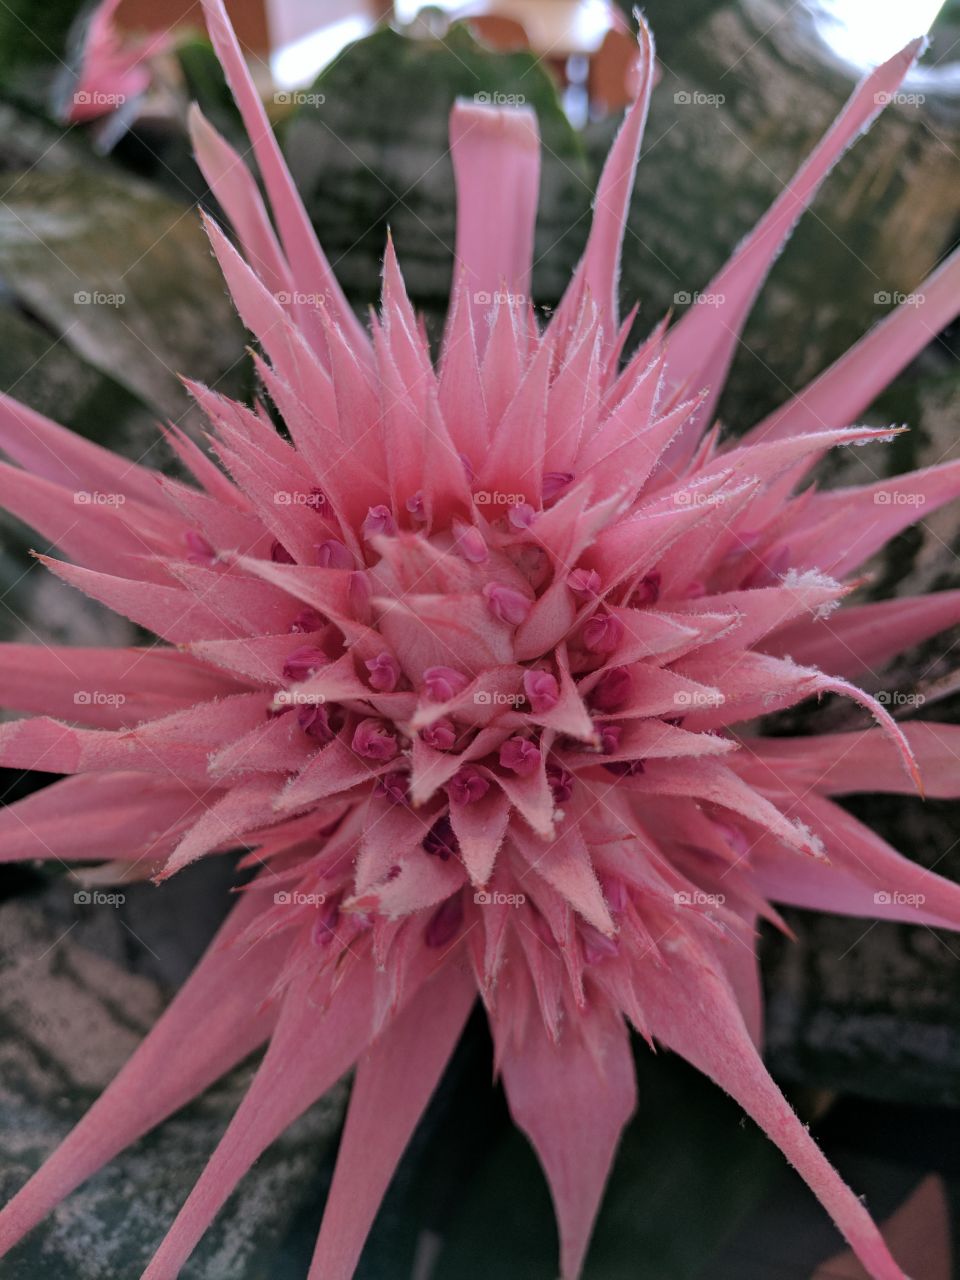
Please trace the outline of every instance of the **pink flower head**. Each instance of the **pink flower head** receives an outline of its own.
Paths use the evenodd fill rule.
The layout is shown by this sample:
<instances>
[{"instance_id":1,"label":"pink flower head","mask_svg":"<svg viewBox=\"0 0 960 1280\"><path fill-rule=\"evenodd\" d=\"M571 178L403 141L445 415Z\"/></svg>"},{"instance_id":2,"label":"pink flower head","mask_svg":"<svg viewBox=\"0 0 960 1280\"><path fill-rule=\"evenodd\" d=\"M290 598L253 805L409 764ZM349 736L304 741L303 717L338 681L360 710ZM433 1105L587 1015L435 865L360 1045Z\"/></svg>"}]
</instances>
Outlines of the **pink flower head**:
<instances>
[{"instance_id":1,"label":"pink flower head","mask_svg":"<svg viewBox=\"0 0 960 1280\"><path fill-rule=\"evenodd\" d=\"M530 776L538 769L541 759L541 753L536 744L529 740L519 737L512 737L502 744L499 753L499 761L502 767L522 777Z\"/></svg>"},{"instance_id":2,"label":"pink flower head","mask_svg":"<svg viewBox=\"0 0 960 1280\"><path fill-rule=\"evenodd\" d=\"M409 774L399 770L383 774L378 778L374 788L374 794L385 798L394 804L405 804L409 802Z\"/></svg>"},{"instance_id":3,"label":"pink flower head","mask_svg":"<svg viewBox=\"0 0 960 1280\"><path fill-rule=\"evenodd\" d=\"M622 623L616 615L605 612L598 612L588 619L583 628L582 639L585 648L593 653L606 655L615 651L623 640L624 628Z\"/></svg>"},{"instance_id":4,"label":"pink flower head","mask_svg":"<svg viewBox=\"0 0 960 1280\"><path fill-rule=\"evenodd\" d=\"M447 791L451 799L457 803L463 805L473 804L483 798L488 792L491 785L489 780L477 769L468 765L458 770L447 785Z\"/></svg>"},{"instance_id":5,"label":"pink flower head","mask_svg":"<svg viewBox=\"0 0 960 1280\"><path fill-rule=\"evenodd\" d=\"M336 569L353 569L357 566L355 559L343 542L335 539L329 539L317 545L317 564L321 567Z\"/></svg>"},{"instance_id":6,"label":"pink flower head","mask_svg":"<svg viewBox=\"0 0 960 1280\"><path fill-rule=\"evenodd\" d=\"M456 549L463 559L474 564L483 564L489 559L489 552L483 536L477 528L473 526L461 524L457 529L455 541Z\"/></svg>"},{"instance_id":7,"label":"pink flower head","mask_svg":"<svg viewBox=\"0 0 960 1280\"><path fill-rule=\"evenodd\" d=\"M361 529L362 536L368 540L372 539L378 536L394 536L397 532L397 525L389 508L381 503L370 508L362 524Z\"/></svg>"},{"instance_id":8,"label":"pink flower head","mask_svg":"<svg viewBox=\"0 0 960 1280\"><path fill-rule=\"evenodd\" d=\"M483 589L483 595L487 602L491 614L500 621L518 627L527 617L531 608L531 600L521 592L513 588L498 583L488 583Z\"/></svg>"},{"instance_id":9,"label":"pink flower head","mask_svg":"<svg viewBox=\"0 0 960 1280\"><path fill-rule=\"evenodd\" d=\"M170 47L173 41L168 31L159 31L148 37L130 37L118 28L114 19L121 0L101 0L89 17L79 74L69 103L63 112L64 118L71 123L87 122L116 111L145 93L151 82L150 60Z\"/></svg>"},{"instance_id":10,"label":"pink flower head","mask_svg":"<svg viewBox=\"0 0 960 1280\"><path fill-rule=\"evenodd\" d=\"M620 709L629 699L632 691L633 679L629 668L624 666L606 669L592 691L590 697L591 704L594 709L601 712L612 712Z\"/></svg>"},{"instance_id":11,"label":"pink flower head","mask_svg":"<svg viewBox=\"0 0 960 1280\"><path fill-rule=\"evenodd\" d=\"M555 472L545 472L542 483L542 498L545 505L550 505L568 488L575 478L573 472Z\"/></svg>"},{"instance_id":12,"label":"pink flower head","mask_svg":"<svg viewBox=\"0 0 960 1280\"><path fill-rule=\"evenodd\" d=\"M718 400L753 299L790 229L833 164L904 80L919 44L872 71L800 173L705 290L717 305L695 305L628 355L617 303L620 248L653 79L653 44L641 22L637 91L599 179L589 240L567 290L545 320L528 304L540 162L535 112L459 101L450 118L458 206L455 282L438 364L413 310L392 243L387 246L376 342L354 313L316 241L219 0L203 0L212 39L238 101L266 199L234 149L195 111L191 125L198 163L236 234L206 225L226 282L278 388L311 389L286 398L282 435L248 406L193 388L221 443L242 462L235 479L196 467L211 530L249 521L259 549L321 515L264 509L263 458L301 494L324 488L316 565L242 553L211 565L172 493L143 465L116 457L5 396L0 399L0 449L19 471L6 500L59 554L43 561L63 580L156 633L159 644L116 652L9 645L0 670L4 701L27 716L0 722L0 767L72 774L13 804L0 855L88 862L93 831L110 828L109 855L163 882L193 861L245 843L258 869L186 985L92 1110L0 1215L0 1248L7 1249L80 1180L266 1043L243 1103L148 1267L147 1280L173 1280L247 1168L354 1065L357 1071L310 1277L350 1277L384 1189L481 993L511 1114L532 1141L554 1195L564 1280L578 1277L619 1137L637 1102L629 1022L718 1082L785 1151L875 1280L903 1277L862 1203L836 1174L767 1073L758 1049L756 919L770 901L958 928L960 889L886 846L833 798L861 791L907 792L922 772L938 798L960 793L960 727L898 720L854 684L910 646L960 622L956 592L849 606L844 597L867 559L912 522L960 495L960 463L820 493L809 478L829 447L878 439L861 421L880 390L952 320L960 298L960 255L949 258L917 295L773 414L727 441L713 433ZM524 723L517 709L429 722L430 698L452 686L436 669L476 677L478 690L520 689L543 706L555 695L548 673L564 671L564 696L542 746L500 724ZM797 705L831 691L871 709L876 729L768 738L757 728L767 707ZM276 664L292 682L324 669L324 714L266 717ZM423 675L379 716L352 645ZM317 612L333 662L312 646L286 655L284 633L306 607ZM275 895L295 874L325 898L311 929ZM121 702L76 703L62 673L89 669ZM279 335L278 286L323 293L322 319L285 306ZM689 897L713 892L719 875L728 892L721 929ZM124 494L118 510L75 504L76 485ZM481 900L492 883L530 888L509 910ZM528 536L502 517L517 502L538 510ZM337 738L320 751L309 740L336 723ZM413 516L399 536L391 512Z\"/></svg>"},{"instance_id":13,"label":"pink flower head","mask_svg":"<svg viewBox=\"0 0 960 1280\"><path fill-rule=\"evenodd\" d=\"M334 732L330 724L329 714L325 705L313 703L304 703L298 709L297 717L299 726L308 736L326 744L334 739Z\"/></svg>"},{"instance_id":14,"label":"pink flower head","mask_svg":"<svg viewBox=\"0 0 960 1280\"><path fill-rule=\"evenodd\" d=\"M284 678L291 681L298 682L305 681L323 667L329 663L330 659L321 649L308 645L304 645L292 651L284 660L282 670Z\"/></svg>"},{"instance_id":15,"label":"pink flower head","mask_svg":"<svg viewBox=\"0 0 960 1280\"><path fill-rule=\"evenodd\" d=\"M298 612L290 625L289 630L294 633L308 634L323 629L327 624L327 619L315 609L305 608Z\"/></svg>"},{"instance_id":16,"label":"pink flower head","mask_svg":"<svg viewBox=\"0 0 960 1280\"><path fill-rule=\"evenodd\" d=\"M582 568L577 568L570 572L567 581L570 590L578 597L585 600L590 600L598 597L602 589L602 581L599 574L595 571Z\"/></svg>"},{"instance_id":17,"label":"pink flower head","mask_svg":"<svg viewBox=\"0 0 960 1280\"><path fill-rule=\"evenodd\" d=\"M448 718L441 718L432 722L420 731L420 737L426 745L438 751L451 751L456 743L458 734L455 724Z\"/></svg>"},{"instance_id":18,"label":"pink flower head","mask_svg":"<svg viewBox=\"0 0 960 1280\"><path fill-rule=\"evenodd\" d=\"M540 715L550 711L557 705L560 699L559 685L555 677L550 672L539 670L526 670L523 676L523 688L534 714Z\"/></svg>"},{"instance_id":19,"label":"pink flower head","mask_svg":"<svg viewBox=\"0 0 960 1280\"><path fill-rule=\"evenodd\" d=\"M394 758L398 752L397 739L385 722L372 718L366 718L358 724L354 732L351 745L354 752L358 755L374 761L386 761Z\"/></svg>"},{"instance_id":20,"label":"pink flower head","mask_svg":"<svg viewBox=\"0 0 960 1280\"><path fill-rule=\"evenodd\" d=\"M471 684L470 677L452 668L444 666L435 666L424 669L422 678L425 692L428 699L435 702L446 702L454 698Z\"/></svg>"},{"instance_id":21,"label":"pink flower head","mask_svg":"<svg viewBox=\"0 0 960 1280\"><path fill-rule=\"evenodd\" d=\"M369 682L371 687L380 692L391 692L395 690L400 679L401 672L399 664L394 656L386 652L382 652L374 658L366 661L365 665L369 675Z\"/></svg>"}]
</instances>

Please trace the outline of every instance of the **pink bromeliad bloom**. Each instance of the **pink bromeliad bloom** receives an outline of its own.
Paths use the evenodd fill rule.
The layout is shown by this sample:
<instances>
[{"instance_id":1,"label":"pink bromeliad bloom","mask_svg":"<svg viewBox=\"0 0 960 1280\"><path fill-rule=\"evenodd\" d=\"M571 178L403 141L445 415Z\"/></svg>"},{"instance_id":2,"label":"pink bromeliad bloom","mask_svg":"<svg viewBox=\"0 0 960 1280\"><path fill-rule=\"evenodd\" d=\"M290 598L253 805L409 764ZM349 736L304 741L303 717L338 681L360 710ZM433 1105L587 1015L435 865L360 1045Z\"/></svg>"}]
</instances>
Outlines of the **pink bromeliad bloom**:
<instances>
[{"instance_id":1,"label":"pink bromeliad bloom","mask_svg":"<svg viewBox=\"0 0 960 1280\"><path fill-rule=\"evenodd\" d=\"M174 1278L239 1179L271 1141L353 1066L356 1071L339 1157L310 1273L312 1280L350 1277L387 1184L479 995L487 1011L510 1111L537 1151L553 1193L566 1280L578 1275L619 1136L637 1103L628 1028L686 1058L737 1099L802 1174L873 1278L902 1277L865 1207L833 1170L762 1065L756 920L779 920L772 902L960 928L960 889L906 860L835 803L837 795L878 790L957 796L960 728L929 723L901 726L849 680L960 619L960 592L839 608L861 563L911 520L960 494L960 462L859 488L797 491L825 450L883 436L852 422L955 312L960 259L952 259L921 287L924 305L897 310L803 392L737 440L719 443L713 413L745 316L783 240L837 157L867 126L915 61L918 41L867 78L791 184L709 287L715 305L697 305L625 360L616 306L619 252L651 85L651 40L641 28L641 87L603 168L587 250L559 307L542 327L528 301L540 151L534 114L458 104L450 125L459 208L453 299L436 366L388 244L381 311L364 329L339 290L287 171L219 0L206 0L210 30L243 115L273 215L239 156L195 113L196 155L236 233L238 248L210 221L206 227L239 313L261 345L256 368L289 437L266 414L189 384L210 420L220 468L175 428L168 438L198 483L166 479L83 440L9 399L2 403L0 499L70 558L43 560L62 580L154 632L165 644L119 651L6 645L0 696L30 716L0 726L0 764L72 775L5 810L0 825L0 856L84 861L109 848L108 876L167 878L194 860L245 845L254 875L196 971L111 1086L0 1216L0 1243L7 1249L83 1179L265 1042L266 1051L246 1098L144 1274L147 1280ZM837 691L872 708L877 728L830 736L765 739L751 725L758 715ZM77 688L124 695L75 702Z\"/></svg>"},{"instance_id":2,"label":"pink bromeliad bloom","mask_svg":"<svg viewBox=\"0 0 960 1280\"><path fill-rule=\"evenodd\" d=\"M64 114L70 123L85 123L112 112L125 103L142 95L149 87L151 79L149 59L168 49L173 40L166 31L141 39L128 36L117 27L115 17L121 0L101 0L90 18L83 50L79 76Z\"/></svg>"}]
</instances>

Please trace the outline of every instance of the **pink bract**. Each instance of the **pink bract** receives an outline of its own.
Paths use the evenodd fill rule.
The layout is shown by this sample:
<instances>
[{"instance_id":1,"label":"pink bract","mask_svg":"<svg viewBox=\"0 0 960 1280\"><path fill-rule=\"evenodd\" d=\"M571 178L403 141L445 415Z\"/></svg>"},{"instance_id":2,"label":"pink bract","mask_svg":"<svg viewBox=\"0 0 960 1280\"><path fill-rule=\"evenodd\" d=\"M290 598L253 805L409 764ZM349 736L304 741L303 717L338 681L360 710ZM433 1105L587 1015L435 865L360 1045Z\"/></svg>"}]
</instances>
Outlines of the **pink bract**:
<instances>
[{"instance_id":1,"label":"pink bract","mask_svg":"<svg viewBox=\"0 0 960 1280\"><path fill-rule=\"evenodd\" d=\"M195 109L191 124L198 161L235 229L239 250L210 219L205 225L241 318L259 340L258 373L291 438L280 438L267 414L188 383L210 422L219 466L174 427L168 438L197 484L163 478L74 435L7 397L0 407L0 499L69 558L41 558L64 581L156 633L165 644L127 651L5 646L0 696L29 717L0 725L0 765L73 775L2 811L0 857L90 859L90 831L108 832L120 873L164 880L194 860L246 844L256 873L188 982L104 1095L0 1215L0 1242L6 1250L86 1177L263 1043L267 1049L245 1100L144 1274L147 1280L174 1278L234 1186L267 1145L351 1067L357 1068L339 1157L310 1273L311 1280L351 1276L383 1193L478 996L487 1010L509 1109L538 1152L556 1203L564 1278L578 1276L620 1132L637 1104L628 1027L685 1057L729 1092L786 1153L876 1280L903 1277L863 1204L831 1168L762 1065L757 918L779 921L772 902L960 928L960 889L899 855L834 801L862 790L956 796L959 728L927 722L902 726L851 681L960 619L960 592L839 608L861 563L909 523L960 494L958 462L855 489L798 491L826 449L890 436L854 423L879 391L955 314L960 265L956 256L846 355L763 422L729 443L719 442L713 414L746 315L787 234L838 157L890 98L918 55L918 41L866 78L808 161L706 291L718 305L696 305L622 361L628 328L617 315L618 260L652 80L652 42L641 26L639 89L601 175L588 246L562 301L545 326L528 303L539 164L534 113L458 103L450 121L459 210L454 288L436 367L388 243L380 313L365 330L345 301L293 186L219 0L204 0L211 34L245 121L273 218L244 162ZM834 691L870 706L879 726L859 733L766 740L750 726L760 714ZM77 486L124 501L76 504ZM78 686L125 695L75 703Z\"/></svg>"}]
</instances>

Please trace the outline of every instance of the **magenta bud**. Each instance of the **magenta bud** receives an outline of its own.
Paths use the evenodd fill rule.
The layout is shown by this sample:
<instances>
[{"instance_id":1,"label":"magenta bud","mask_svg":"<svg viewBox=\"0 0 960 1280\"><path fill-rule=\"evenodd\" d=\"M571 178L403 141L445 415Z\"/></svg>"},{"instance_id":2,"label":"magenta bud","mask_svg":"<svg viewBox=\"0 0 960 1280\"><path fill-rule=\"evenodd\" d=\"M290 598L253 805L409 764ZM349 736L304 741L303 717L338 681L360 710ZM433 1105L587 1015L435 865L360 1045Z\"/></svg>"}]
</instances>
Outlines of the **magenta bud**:
<instances>
[{"instance_id":1,"label":"magenta bud","mask_svg":"<svg viewBox=\"0 0 960 1280\"><path fill-rule=\"evenodd\" d=\"M523 777L532 775L539 768L541 761L541 753L537 745L528 739L513 737L506 740L501 746L499 754L499 761L502 767L511 771Z\"/></svg>"},{"instance_id":2,"label":"magenta bud","mask_svg":"<svg viewBox=\"0 0 960 1280\"><path fill-rule=\"evenodd\" d=\"M329 664L330 659L323 651L313 646L301 646L290 653L284 661L282 671L285 678L292 681L304 681L313 675L324 666Z\"/></svg>"}]
</instances>

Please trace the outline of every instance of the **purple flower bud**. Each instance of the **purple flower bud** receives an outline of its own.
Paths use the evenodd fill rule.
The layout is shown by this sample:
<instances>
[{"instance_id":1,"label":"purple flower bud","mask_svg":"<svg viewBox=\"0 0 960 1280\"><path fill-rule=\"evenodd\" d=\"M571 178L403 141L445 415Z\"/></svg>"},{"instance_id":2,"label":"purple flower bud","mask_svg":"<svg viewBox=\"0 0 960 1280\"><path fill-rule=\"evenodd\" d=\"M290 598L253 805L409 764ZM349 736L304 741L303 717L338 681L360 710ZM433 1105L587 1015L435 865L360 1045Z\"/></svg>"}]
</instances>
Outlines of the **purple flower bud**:
<instances>
[{"instance_id":1,"label":"purple flower bud","mask_svg":"<svg viewBox=\"0 0 960 1280\"><path fill-rule=\"evenodd\" d=\"M534 714L541 715L553 709L558 703L560 699L559 685L556 679L550 672L532 669L525 671L523 678L523 687Z\"/></svg>"},{"instance_id":2,"label":"purple flower bud","mask_svg":"<svg viewBox=\"0 0 960 1280\"><path fill-rule=\"evenodd\" d=\"M321 650L313 646L301 646L290 653L285 660L282 669L283 676L288 680L297 682L306 680L324 666L329 664L330 658Z\"/></svg>"},{"instance_id":3,"label":"purple flower bud","mask_svg":"<svg viewBox=\"0 0 960 1280\"><path fill-rule=\"evenodd\" d=\"M541 762L541 753L537 745L528 739L515 736L506 740L501 746L499 754L499 761L502 767L511 771L522 777L529 776L536 772Z\"/></svg>"},{"instance_id":4,"label":"purple flower bud","mask_svg":"<svg viewBox=\"0 0 960 1280\"><path fill-rule=\"evenodd\" d=\"M470 683L470 678L462 673L452 668L444 666L436 666L425 669L423 673L424 689L427 699L436 702L446 702L460 694Z\"/></svg>"},{"instance_id":5,"label":"purple flower bud","mask_svg":"<svg viewBox=\"0 0 960 1280\"><path fill-rule=\"evenodd\" d=\"M555 803L560 804L564 803L570 799L573 793L574 775L557 762L547 764L546 775Z\"/></svg>"},{"instance_id":6,"label":"purple flower bud","mask_svg":"<svg viewBox=\"0 0 960 1280\"><path fill-rule=\"evenodd\" d=\"M344 543L335 539L329 539L317 545L317 562L320 567L345 570L355 568L355 559Z\"/></svg>"},{"instance_id":7,"label":"purple flower bud","mask_svg":"<svg viewBox=\"0 0 960 1280\"><path fill-rule=\"evenodd\" d=\"M440 718L420 731L420 738L427 746L439 751L450 751L454 746L457 739L457 731L453 722L447 718Z\"/></svg>"},{"instance_id":8,"label":"purple flower bud","mask_svg":"<svg viewBox=\"0 0 960 1280\"><path fill-rule=\"evenodd\" d=\"M397 525L389 508L383 505L370 507L361 527L362 536L368 541L377 536L394 536L397 532Z\"/></svg>"},{"instance_id":9,"label":"purple flower bud","mask_svg":"<svg viewBox=\"0 0 960 1280\"><path fill-rule=\"evenodd\" d=\"M184 539L187 549L186 559L193 564L208 566L214 563L216 559L216 553L212 545L205 536L194 530L189 530L184 533Z\"/></svg>"},{"instance_id":10,"label":"purple flower bud","mask_svg":"<svg viewBox=\"0 0 960 1280\"><path fill-rule=\"evenodd\" d=\"M298 709L297 717L299 726L304 733L325 745L334 739L334 733L329 724L329 715L325 706L314 703L303 703Z\"/></svg>"},{"instance_id":11,"label":"purple flower bud","mask_svg":"<svg viewBox=\"0 0 960 1280\"><path fill-rule=\"evenodd\" d=\"M477 802L485 796L490 788L490 781L476 768L469 766L463 766L448 782L446 788L450 799L460 805L467 805Z\"/></svg>"},{"instance_id":12,"label":"purple flower bud","mask_svg":"<svg viewBox=\"0 0 960 1280\"><path fill-rule=\"evenodd\" d=\"M377 761L386 761L395 757L398 752L396 737L383 721L373 718L368 718L361 721L356 727L351 745L354 752L361 757Z\"/></svg>"},{"instance_id":13,"label":"purple flower bud","mask_svg":"<svg viewBox=\"0 0 960 1280\"><path fill-rule=\"evenodd\" d=\"M409 774L400 770L396 770L380 776L374 787L374 795L385 798L394 804L409 804Z\"/></svg>"},{"instance_id":14,"label":"purple flower bud","mask_svg":"<svg viewBox=\"0 0 960 1280\"><path fill-rule=\"evenodd\" d=\"M526 619L532 607L532 602L519 591L501 584L489 583L483 589L483 594L494 617L503 622L513 626L518 626Z\"/></svg>"},{"instance_id":15,"label":"purple flower bud","mask_svg":"<svg viewBox=\"0 0 960 1280\"><path fill-rule=\"evenodd\" d=\"M290 624L289 631L293 633L311 633L323 629L327 624L327 619L315 609L309 607L300 611Z\"/></svg>"},{"instance_id":16,"label":"purple flower bud","mask_svg":"<svg viewBox=\"0 0 960 1280\"><path fill-rule=\"evenodd\" d=\"M621 666L606 670L589 695L591 704L596 710L603 712L612 712L623 706L630 696L632 689L632 678L628 667Z\"/></svg>"},{"instance_id":17,"label":"purple flower bud","mask_svg":"<svg viewBox=\"0 0 960 1280\"><path fill-rule=\"evenodd\" d=\"M368 672L370 686L375 690L381 692L391 692L395 690L399 681L401 673L399 664L395 658L387 652L382 652L374 658L366 661L365 665Z\"/></svg>"},{"instance_id":18,"label":"purple flower bud","mask_svg":"<svg viewBox=\"0 0 960 1280\"><path fill-rule=\"evenodd\" d=\"M548 472L543 475L542 484L542 498L544 505L549 505L571 484L575 477L573 472Z\"/></svg>"},{"instance_id":19,"label":"purple flower bud","mask_svg":"<svg viewBox=\"0 0 960 1280\"><path fill-rule=\"evenodd\" d=\"M624 627L621 621L615 615L605 612L598 612L588 619L583 628L582 636L584 647L592 653L603 654L610 653L617 649L623 639Z\"/></svg>"},{"instance_id":20,"label":"purple flower bud","mask_svg":"<svg viewBox=\"0 0 960 1280\"><path fill-rule=\"evenodd\" d=\"M570 590L578 597L584 600L596 599L601 592L602 584L600 576L596 571L583 568L574 569L568 576L567 583Z\"/></svg>"}]
</instances>

